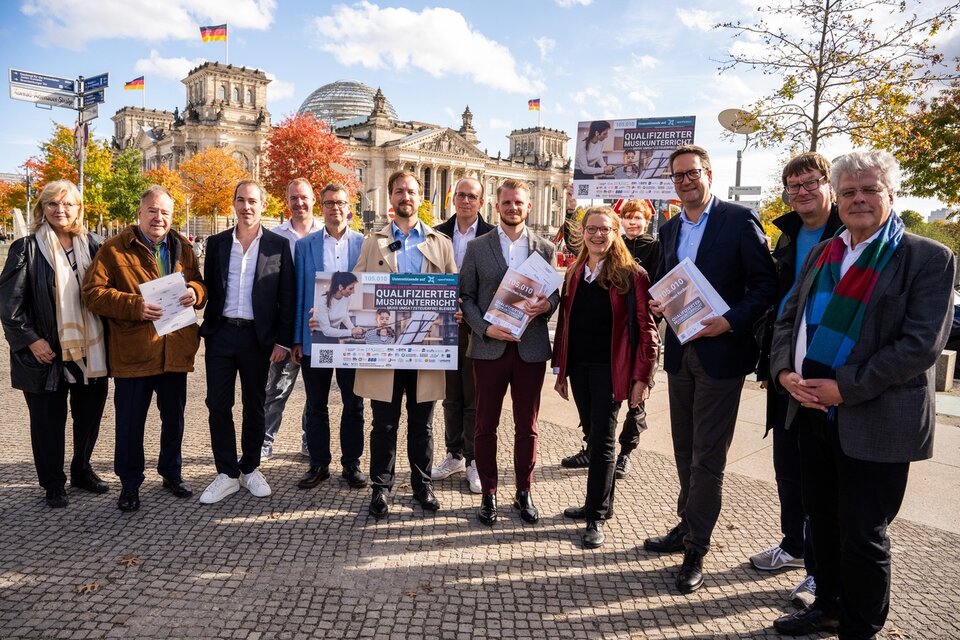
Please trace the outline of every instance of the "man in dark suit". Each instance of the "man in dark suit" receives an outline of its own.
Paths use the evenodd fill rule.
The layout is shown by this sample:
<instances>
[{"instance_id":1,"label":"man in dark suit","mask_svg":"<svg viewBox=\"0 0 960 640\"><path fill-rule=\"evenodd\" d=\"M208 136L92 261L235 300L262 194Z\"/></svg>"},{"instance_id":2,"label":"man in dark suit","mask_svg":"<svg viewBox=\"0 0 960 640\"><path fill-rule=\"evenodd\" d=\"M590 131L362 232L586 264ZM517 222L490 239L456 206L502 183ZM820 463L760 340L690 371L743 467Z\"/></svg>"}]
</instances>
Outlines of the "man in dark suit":
<instances>
[{"instance_id":1,"label":"man in dark suit","mask_svg":"<svg viewBox=\"0 0 960 640\"><path fill-rule=\"evenodd\" d=\"M496 497L498 480L497 463L497 433L503 401L509 385L513 402L514 426L514 459L516 486L514 505L525 522L532 524L540 519L531 494L537 442L537 419L546 364L552 353L546 321L559 305L559 290L526 303L530 321L520 339L515 338L508 329L488 322L484 317L508 268L517 268L536 251L549 263L555 265L555 246L526 228L525 221L532 207L529 184L508 178L498 187L496 207L500 220L497 230L468 244L460 272L460 286L464 319L472 329L468 355L473 360L476 402L475 454L483 495L478 520L490 526L499 518Z\"/></svg>"},{"instance_id":2,"label":"man in dark suit","mask_svg":"<svg viewBox=\"0 0 960 640\"><path fill-rule=\"evenodd\" d=\"M683 345L671 328L667 328L664 367L667 373L672 438L680 485L677 512L680 522L664 536L647 538L643 548L657 552L684 552L684 559L675 584L681 593L689 593L703 586L702 558L708 551L721 506L722 483L728 449L732 440L745 375L755 370L758 354L754 328L774 300L776 289L775 271L759 221L750 209L711 196L712 171L708 152L699 146L683 145L670 154L671 177L683 206L681 213L666 223L660 231L662 250L658 279L688 257L730 307L725 314L704 320L704 328ZM650 303L653 313L661 314L661 304L655 300Z\"/></svg>"},{"instance_id":3,"label":"man in dark suit","mask_svg":"<svg viewBox=\"0 0 960 640\"><path fill-rule=\"evenodd\" d=\"M443 404L447 458L432 469L431 477L434 481L444 479L455 473L465 471L470 491L480 493L481 487L474 457L473 439L476 416L472 362L466 355L469 341L470 329L468 324L461 322L459 326L458 369L446 371L446 392ZM436 226L435 230L450 238L454 248L454 256L458 270L462 265L467 243L495 228L480 217L479 213L484 203L484 190L481 182L473 178L463 178L456 183L453 196L456 215Z\"/></svg>"},{"instance_id":4,"label":"man in dark suit","mask_svg":"<svg viewBox=\"0 0 960 640\"><path fill-rule=\"evenodd\" d=\"M259 469L265 427L264 408L266 382L270 364L286 359L293 343L294 299L294 267L288 240L261 227L260 221L266 198L266 191L255 181L243 180L236 187L233 201L237 226L208 238L204 281L208 283L209 301L200 333L206 340L205 360L211 441L218 475L201 496L200 503L215 503L245 487L256 497L267 497L272 491ZM241 442L242 456L238 462L233 414L236 378L239 373L243 411Z\"/></svg>"},{"instance_id":5,"label":"man in dark suit","mask_svg":"<svg viewBox=\"0 0 960 640\"><path fill-rule=\"evenodd\" d=\"M948 338L952 317L955 257L940 243L908 234L892 207L899 180L899 167L892 155L884 151L863 151L844 155L833 162L829 178L838 196L839 216L845 228L835 237L814 247L774 329L770 373L790 398L785 425L799 431L803 501L809 517L816 568L816 602L800 611L777 619L773 625L780 634L799 635L837 629L840 638L872 638L883 628L889 607L891 553L886 528L896 517L905 492L910 462L932 457L935 410L934 365Z\"/></svg>"}]
</instances>

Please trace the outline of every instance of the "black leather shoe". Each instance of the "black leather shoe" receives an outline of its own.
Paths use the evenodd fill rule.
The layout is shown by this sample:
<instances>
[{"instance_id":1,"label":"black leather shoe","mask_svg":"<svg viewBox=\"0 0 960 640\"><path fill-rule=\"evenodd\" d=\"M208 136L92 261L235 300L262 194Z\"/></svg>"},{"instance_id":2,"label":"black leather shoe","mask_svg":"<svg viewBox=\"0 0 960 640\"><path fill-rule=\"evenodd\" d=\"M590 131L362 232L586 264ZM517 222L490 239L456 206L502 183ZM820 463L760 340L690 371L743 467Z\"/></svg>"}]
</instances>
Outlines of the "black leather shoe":
<instances>
[{"instance_id":1,"label":"black leather shoe","mask_svg":"<svg viewBox=\"0 0 960 640\"><path fill-rule=\"evenodd\" d=\"M185 498L193 495L192 487L182 478L173 479L163 478L162 486L170 491L175 496L179 498Z\"/></svg>"},{"instance_id":2,"label":"black leather shoe","mask_svg":"<svg viewBox=\"0 0 960 640\"><path fill-rule=\"evenodd\" d=\"M51 508L63 508L69 505L69 499L65 490L64 487L57 487L55 488L47 489L45 500L47 505Z\"/></svg>"},{"instance_id":3,"label":"black leather shoe","mask_svg":"<svg viewBox=\"0 0 960 640\"><path fill-rule=\"evenodd\" d=\"M586 519L586 511L585 507L567 507L563 513L564 517L577 520L581 520ZM605 520L612 520L614 513L611 506L603 518Z\"/></svg>"},{"instance_id":4,"label":"black leather shoe","mask_svg":"<svg viewBox=\"0 0 960 640\"><path fill-rule=\"evenodd\" d=\"M389 512L389 506L387 502L387 490L379 487L374 489L368 511L375 518L379 520L387 516Z\"/></svg>"},{"instance_id":5,"label":"black leather shoe","mask_svg":"<svg viewBox=\"0 0 960 640\"><path fill-rule=\"evenodd\" d=\"M104 481L92 470L81 476L71 479L71 486L77 488L96 494L103 494L109 491L109 485Z\"/></svg>"},{"instance_id":6,"label":"black leather shoe","mask_svg":"<svg viewBox=\"0 0 960 640\"><path fill-rule=\"evenodd\" d=\"M519 510L521 519L525 522L531 524L537 523L539 519L539 512L533 502L529 491L517 491L513 506Z\"/></svg>"},{"instance_id":7,"label":"black leather shoe","mask_svg":"<svg viewBox=\"0 0 960 640\"><path fill-rule=\"evenodd\" d=\"M684 559L677 577L676 582L677 589L683 594L688 594L700 588L703 584L702 563L702 554L698 551L694 549L685 550Z\"/></svg>"},{"instance_id":8,"label":"black leather shoe","mask_svg":"<svg viewBox=\"0 0 960 640\"><path fill-rule=\"evenodd\" d=\"M491 526L498 520L498 511L497 507L496 494L483 494L481 506L478 512L478 520L485 525Z\"/></svg>"},{"instance_id":9,"label":"black leather shoe","mask_svg":"<svg viewBox=\"0 0 960 640\"><path fill-rule=\"evenodd\" d=\"M660 553L675 553L684 551L683 536L679 531L679 524L663 536L651 537L646 539L643 546L645 550Z\"/></svg>"},{"instance_id":10,"label":"black leather shoe","mask_svg":"<svg viewBox=\"0 0 960 640\"><path fill-rule=\"evenodd\" d=\"M815 603L799 611L776 619L773 624L776 631L783 635L793 636L813 634L822 631L836 630L839 626L839 619L836 614L831 613Z\"/></svg>"},{"instance_id":11,"label":"black leather shoe","mask_svg":"<svg viewBox=\"0 0 960 640\"><path fill-rule=\"evenodd\" d=\"M603 543L605 539L602 520L596 521L588 521L587 526L582 539L584 548L589 549L599 548Z\"/></svg>"},{"instance_id":12,"label":"black leather shoe","mask_svg":"<svg viewBox=\"0 0 960 640\"><path fill-rule=\"evenodd\" d=\"M426 511L430 511L434 512L438 511L440 507L440 503L436 497L430 486L426 486L414 491L414 498L421 506Z\"/></svg>"},{"instance_id":13,"label":"black leather shoe","mask_svg":"<svg viewBox=\"0 0 960 640\"><path fill-rule=\"evenodd\" d=\"M365 475L358 467L354 466L355 467L347 467L343 469L341 476L351 488L364 488L367 484L367 479Z\"/></svg>"},{"instance_id":14,"label":"black leather shoe","mask_svg":"<svg viewBox=\"0 0 960 640\"><path fill-rule=\"evenodd\" d=\"M140 507L139 489L122 489L118 501L118 508L122 511L129 512L138 510Z\"/></svg>"},{"instance_id":15,"label":"black leather shoe","mask_svg":"<svg viewBox=\"0 0 960 640\"><path fill-rule=\"evenodd\" d=\"M323 481L329 478L329 467L325 465L323 466L311 466L303 475L298 482L298 488L304 489L308 489L316 487Z\"/></svg>"}]
</instances>

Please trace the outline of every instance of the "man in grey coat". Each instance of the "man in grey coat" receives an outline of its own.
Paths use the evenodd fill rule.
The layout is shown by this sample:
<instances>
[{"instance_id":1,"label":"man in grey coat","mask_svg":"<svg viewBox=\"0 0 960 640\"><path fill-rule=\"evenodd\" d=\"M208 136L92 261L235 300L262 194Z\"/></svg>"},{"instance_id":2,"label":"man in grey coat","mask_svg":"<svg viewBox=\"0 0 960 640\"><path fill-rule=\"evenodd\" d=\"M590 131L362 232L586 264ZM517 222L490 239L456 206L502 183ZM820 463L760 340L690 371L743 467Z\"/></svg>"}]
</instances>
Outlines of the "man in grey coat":
<instances>
[{"instance_id":1,"label":"man in grey coat","mask_svg":"<svg viewBox=\"0 0 960 640\"><path fill-rule=\"evenodd\" d=\"M771 350L771 376L790 397L785 427L799 429L803 501L809 515L817 574L816 602L802 610L775 620L774 627L783 635L802 635L836 629L841 638L872 638L883 627L889 608L891 553L886 528L897 514L905 492L910 462L931 458L935 412L934 366L950 334L955 260L950 250L936 242L908 234L892 207L899 180L899 167L891 154L881 151L853 152L834 160L829 179L838 197L839 215L845 228L833 238L814 247L775 327Z\"/></svg>"}]
</instances>

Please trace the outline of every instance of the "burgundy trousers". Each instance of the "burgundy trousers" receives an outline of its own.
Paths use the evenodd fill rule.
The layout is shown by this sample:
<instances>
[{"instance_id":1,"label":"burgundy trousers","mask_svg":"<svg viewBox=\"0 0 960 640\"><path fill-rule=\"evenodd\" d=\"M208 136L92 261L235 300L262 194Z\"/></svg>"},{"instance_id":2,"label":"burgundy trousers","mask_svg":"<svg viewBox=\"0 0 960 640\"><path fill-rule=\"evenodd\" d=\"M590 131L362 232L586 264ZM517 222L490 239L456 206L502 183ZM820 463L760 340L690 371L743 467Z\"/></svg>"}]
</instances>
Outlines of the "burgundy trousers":
<instances>
[{"instance_id":1,"label":"burgundy trousers","mask_svg":"<svg viewBox=\"0 0 960 640\"><path fill-rule=\"evenodd\" d=\"M520 358L516 343L507 343L505 353L496 360L472 360L474 371L476 414L476 423L474 437L474 455L483 493L496 493L498 482L497 455L497 433L503 402L509 385L514 416L514 463L517 491L531 489L536 458L537 434L537 420L546 366L545 362L525 362Z\"/></svg>"}]
</instances>

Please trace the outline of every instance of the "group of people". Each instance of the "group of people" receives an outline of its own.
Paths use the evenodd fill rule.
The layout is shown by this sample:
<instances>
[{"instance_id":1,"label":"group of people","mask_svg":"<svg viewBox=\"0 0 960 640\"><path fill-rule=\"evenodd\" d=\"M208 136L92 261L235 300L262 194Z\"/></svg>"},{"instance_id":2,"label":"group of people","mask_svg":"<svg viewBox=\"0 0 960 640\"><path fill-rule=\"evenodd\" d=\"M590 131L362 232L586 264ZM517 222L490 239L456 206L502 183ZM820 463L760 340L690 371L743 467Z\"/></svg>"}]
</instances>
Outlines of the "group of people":
<instances>
[{"instance_id":1,"label":"group of people","mask_svg":"<svg viewBox=\"0 0 960 640\"><path fill-rule=\"evenodd\" d=\"M910 462L931 456L934 409L932 368L950 332L955 259L943 245L907 234L892 207L900 176L895 160L884 151L853 152L831 162L816 153L802 154L785 165L781 179L792 210L775 222L782 232L772 253L754 212L711 195L712 167L706 149L686 144L670 154L670 175L683 208L653 236L644 232L654 212L646 201L630 201L619 215L606 206L588 208L580 222L584 244L558 290L527 302L530 321L520 338L483 318L502 278L535 252L555 265L555 247L524 224L532 207L530 186L508 178L495 193L496 226L483 221L484 184L467 176L453 186L456 216L433 229L417 218L423 188L416 173L396 171L386 184L395 219L366 238L346 226L351 193L340 184L327 184L320 193L322 219L314 217L315 191L305 179L291 182L285 195L291 218L271 232L260 225L266 194L258 182L243 180L234 193L236 227L208 238L203 278L187 240L172 228L173 200L163 187L151 186L141 198L137 222L105 242L84 230L80 193L67 181L46 184L34 211L34 233L14 243L0 277L0 316L10 348L12 384L25 393L38 478L51 507L65 507L64 441L68 401L75 425L71 485L98 494L110 490L89 464L107 397L107 375L113 377L117 436L113 467L122 484L118 508L136 511L144 475L144 425L155 393L161 420L158 472L165 487L180 498L194 493L180 472L186 384L202 336L204 340L210 435L217 475L199 498L206 505L244 489L261 498L272 492L259 464L271 455L285 404L301 372L306 393L301 445L310 462L297 486L309 490L329 478L332 460L328 398L334 374L342 401L340 432L342 478L353 488L372 487L368 511L377 520L389 515L396 476L397 436L405 403L412 498L427 512L441 508L432 484L460 472L480 499L477 520L492 527L499 519L497 452L501 408L510 390L514 426L514 510L530 525L541 517L532 493L538 439L537 420L547 362L552 360L558 394L575 402L586 444L562 465L588 468L584 502L564 510L565 517L585 520L583 547L600 547L613 509L616 481L629 473L661 351L658 323L665 306L649 294L652 283L688 257L730 308L683 344L666 325L663 352L679 490L676 526L642 543L652 553L683 553L675 585L685 595L703 586L704 562L721 508L723 478L745 376L755 370L767 391L783 540L749 560L760 571L804 566L808 575L792 594L806 606L773 622L779 633L797 635L836 629L843 638L871 638L883 626L889 606L890 548L886 532L903 499ZM332 282L323 299L315 300L315 273L328 272L459 273L461 321L457 370L311 368L310 350L318 328L361 339L346 309L356 278ZM140 284L175 272L184 278L178 305L205 309L203 321L159 336L153 324L163 312L140 295ZM446 457L434 466L433 412L442 400ZM370 400L369 478L359 469L364 447L363 398ZM233 412L236 378L243 403L239 458ZM556 341L551 345L546 321L557 311ZM618 416L624 401L628 406L617 453Z\"/></svg>"}]
</instances>

